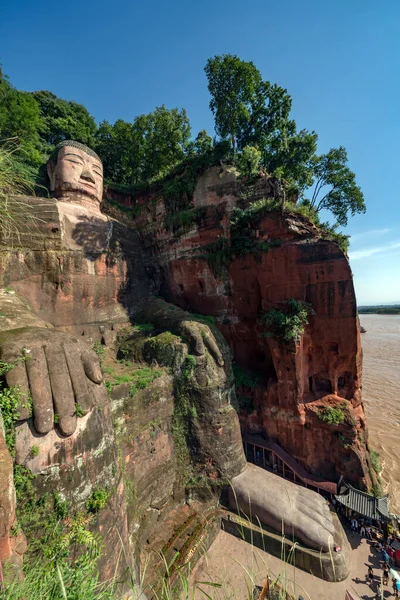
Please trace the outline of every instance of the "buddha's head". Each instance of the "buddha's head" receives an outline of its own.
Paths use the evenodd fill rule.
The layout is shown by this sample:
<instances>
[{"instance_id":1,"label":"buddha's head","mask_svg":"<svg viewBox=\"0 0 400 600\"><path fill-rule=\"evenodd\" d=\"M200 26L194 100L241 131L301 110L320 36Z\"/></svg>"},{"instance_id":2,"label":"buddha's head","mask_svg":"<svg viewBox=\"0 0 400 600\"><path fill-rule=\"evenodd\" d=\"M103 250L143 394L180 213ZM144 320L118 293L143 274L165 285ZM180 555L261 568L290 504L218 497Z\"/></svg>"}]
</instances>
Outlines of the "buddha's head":
<instances>
[{"instance_id":1,"label":"buddha's head","mask_svg":"<svg viewBox=\"0 0 400 600\"><path fill-rule=\"evenodd\" d=\"M103 169L101 160L96 153L85 145L76 141L66 140L57 145L47 163L47 171L50 181L50 190L53 196L59 199L65 200L82 204L86 203L99 206L102 199L103 189Z\"/></svg>"}]
</instances>

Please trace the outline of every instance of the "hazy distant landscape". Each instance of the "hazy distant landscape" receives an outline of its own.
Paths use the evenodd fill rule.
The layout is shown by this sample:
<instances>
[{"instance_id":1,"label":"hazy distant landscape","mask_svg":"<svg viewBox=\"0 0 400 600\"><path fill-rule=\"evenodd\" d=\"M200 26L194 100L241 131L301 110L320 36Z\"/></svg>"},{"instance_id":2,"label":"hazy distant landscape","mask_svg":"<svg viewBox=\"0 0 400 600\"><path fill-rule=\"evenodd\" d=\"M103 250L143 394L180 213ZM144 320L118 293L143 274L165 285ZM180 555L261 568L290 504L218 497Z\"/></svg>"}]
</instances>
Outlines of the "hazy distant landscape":
<instances>
[{"instance_id":1,"label":"hazy distant landscape","mask_svg":"<svg viewBox=\"0 0 400 600\"><path fill-rule=\"evenodd\" d=\"M395 315L400 314L400 304L396 304L394 305L384 305L366 306L362 306L358 307L359 314L372 314L391 315Z\"/></svg>"}]
</instances>

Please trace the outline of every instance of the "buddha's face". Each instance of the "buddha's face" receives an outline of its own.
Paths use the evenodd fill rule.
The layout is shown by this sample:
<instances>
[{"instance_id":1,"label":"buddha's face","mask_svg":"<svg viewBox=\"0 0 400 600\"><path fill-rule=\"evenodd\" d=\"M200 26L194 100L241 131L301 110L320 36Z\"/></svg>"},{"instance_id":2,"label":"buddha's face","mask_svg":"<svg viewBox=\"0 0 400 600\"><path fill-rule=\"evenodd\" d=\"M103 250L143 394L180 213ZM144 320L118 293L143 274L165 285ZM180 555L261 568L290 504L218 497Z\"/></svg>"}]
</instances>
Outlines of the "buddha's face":
<instances>
[{"instance_id":1,"label":"buddha's face","mask_svg":"<svg viewBox=\"0 0 400 600\"><path fill-rule=\"evenodd\" d=\"M56 165L50 160L47 166L51 190L57 198L66 198L73 202L76 199L78 201L86 200L100 204L103 192L103 168L101 162L96 158L88 154L82 149L71 146L65 146L60 149L58 155Z\"/></svg>"}]
</instances>

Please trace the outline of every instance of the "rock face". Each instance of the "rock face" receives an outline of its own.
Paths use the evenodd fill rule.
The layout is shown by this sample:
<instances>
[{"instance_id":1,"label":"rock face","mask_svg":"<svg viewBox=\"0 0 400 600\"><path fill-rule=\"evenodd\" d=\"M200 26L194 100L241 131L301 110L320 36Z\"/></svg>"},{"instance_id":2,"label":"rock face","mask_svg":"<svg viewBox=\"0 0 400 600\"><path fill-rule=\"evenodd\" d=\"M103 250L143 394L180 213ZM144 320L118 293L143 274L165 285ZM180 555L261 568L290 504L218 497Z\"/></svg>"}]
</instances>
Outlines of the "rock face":
<instances>
[{"instance_id":1,"label":"rock face","mask_svg":"<svg viewBox=\"0 0 400 600\"><path fill-rule=\"evenodd\" d=\"M193 312L213 316L230 347L237 365L257 374L259 381L257 388L238 390L252 397L255 410L251 415L241 413L242 429L247 432L262 432L278 443L307 469L330 480L337 481L340 475L365 489L370 487L372 474L367 445L367 432L361 396L361 345L352 275L347 258L334 241L324 239L315 226L299 214L287 211L283 215L279 210L261 211L255 217L250 215L241 232L246 238L245 244L236 248L230 225L232 211L237 205L243 208L263 196L277 196L274 179L261 179L247 191L243 202L243 189L232 172L220 172L214 167L199 180L194 196L194 207L180 224L179 215L166 215L162 200L150 202L151 198L139 198L136 224L161 292L167 300ZM314 311L299 342L288 344L263 334L260 317L271 309L283 309L289 298L309 303ZM342 422L334 426L321 418L327 407L340 409ZM169 232L163 224L169 223Z\"/></svg>"},{"instance_id":2,"label":"rock face","mask_svg":"<svg viewBox=\"0 0 400 600\"><path fill-rule=\"evenodd\" d=\"M233 386L229 348L216 328L213 334L206 324L190 321L186 312L163 301L149 298L151 283L147 283L137 233L117 221L83 207L53 200L25 198L41 218L35 235L21 234L14 249L5 244L0 248L1 286L0 360L6 361L19 340L29 359L10 371L9 385L28 378L32 393L45 390L46 372L37 378L38 348L49 359L55 348L52 336L58 336L57 348L97 343L115 363L119 348L123 349L123 360L117 362L121 378L133 382L132 373L142 370L148 379L135 388L133 384L111 384L111 404L104 384L87 380L88 394L96 400L87 414L73 416L74 434L62 435L60 422L46 424L46 432L38 433L36 411L33 419L23 411L16 426L15 464L28 472L32 490L28 499L23 489L19 503L19 518L29 531L28 540L41 535L24 517L24 502L38 501L54 493L66 502L72 514L86 513L95 493L101 493L108 499L94 516L86 515L90 529L102 538L103 550L99 567L104 580L123 574L128 567L137 578L139 564L168 545L184 513L177 508L186 505L187 493L193 486L192 496L201 495L201 502L190 512L195 524L192 542L196 544L197 522L206 509L216 506L222 484L245 468L246 463L241 442L237 413L229 403ZM16 522L12 461L1 435L0 466L3 476L0 491L0 557L2 561L19 556L26 549L13 531ZM137 315L152 329L131 347L130 321ZM156 581L164 575L165 565L161 560L145 573ZM160 368L155 381L150 376L155 360ZM49 376L56 386L57 364ZM172 368L172 375L167 374L164 367ZM34 411L39 407L34 398Z\"/></svg>"},{"instance_id":3,"label":"rock face","mask_svg":"<svg viewBox=\"0 0 400 600\"><path fill-rule=\"evenodd\" d=\"M32 392L33 417L23 405L16 428L15 464L32 477L30 493L40 500L51 492L67 502L74 514L85 513L92 532L101 535L104 546L100 567L103 579L121 574L128 567L136 577L139 565L151 560L147 578L155 585L166 572L160 551L172 562L178 547L182 560L210 540L219 527L207 528L207 514L216 514L221 489L246 470L235 397L231 361L256 375L259 385L236 390L249 399L255 410L239 411L243 432L261 432L274 440L309 470L336 481L340 475L366 489L371 483L365 419L361 398L361 349L354 291L348 260L335 243L325 239L307 219L288 211L270 210L280 193L277 181L264 177L251 186L238 182L234 169L212 169L200 177L193 198L194 206L176 213L158 192L141 195L135 219L127 217L110 204L101 214L97 203L31 198L23 199L39 217L36 229L22 229L12 245L0 241L0 358L4 362L19 348L28 359L17 364L7 376L8 385L22 384L21 393ZM4 516L0 523L0 560L20 557L24 549L24 537L13 536L16 514L11 461L0 431L0 507ZM289 344L265 335L259 318L268 310L284 308L290 297L311 304L314 313L299 340ZM85 349L95 344L102 361L108 389L84 359ZM60 375L66 376L61 391L72 398L72 414L56 414ZM238 206L244 210L251 202L258 210L242 214L239 225L231 226L232 212ZM109 198L129 205L131 200L108 190ZM83 386L88 406L74 405ZM89 519L91 503L100 496L104 500ZM51 416L41 429L38 412ZM331 415L334 408L339 424L322 417ZM215 322L204 320L200 315L213 315ZM272 205L265 208L264 197L271 199ZM71 357L70 347L81 349ZM39 532L29 529L28 539ZM64 362L64 372L58 362L59 355ZM70 428L63 429L63 417Z\"/></svg>"}]
</instances>

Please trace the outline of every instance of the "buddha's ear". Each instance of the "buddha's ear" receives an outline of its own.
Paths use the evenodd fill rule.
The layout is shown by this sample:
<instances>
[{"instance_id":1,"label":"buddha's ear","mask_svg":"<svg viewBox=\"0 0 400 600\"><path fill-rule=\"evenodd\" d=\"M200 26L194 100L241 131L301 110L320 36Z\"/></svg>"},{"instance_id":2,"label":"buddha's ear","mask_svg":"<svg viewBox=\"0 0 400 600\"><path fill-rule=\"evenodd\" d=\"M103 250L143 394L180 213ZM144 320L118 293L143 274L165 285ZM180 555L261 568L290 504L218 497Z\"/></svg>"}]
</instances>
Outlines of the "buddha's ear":
<instances>
[{"instance_id":1,"label":"buddha's ear","mask_svg":"<svg viewBox=\"0 0 400 600\"><path fill-rule=\"evenodd\" d=\"M56 164L51 160L50 159L47 163L47 173L49 178L50 184L50 191L54 191L55 189L55 178Z\"/></svg>"}]
</instances>

